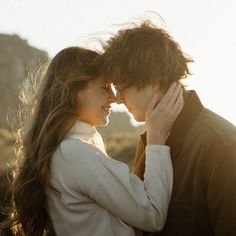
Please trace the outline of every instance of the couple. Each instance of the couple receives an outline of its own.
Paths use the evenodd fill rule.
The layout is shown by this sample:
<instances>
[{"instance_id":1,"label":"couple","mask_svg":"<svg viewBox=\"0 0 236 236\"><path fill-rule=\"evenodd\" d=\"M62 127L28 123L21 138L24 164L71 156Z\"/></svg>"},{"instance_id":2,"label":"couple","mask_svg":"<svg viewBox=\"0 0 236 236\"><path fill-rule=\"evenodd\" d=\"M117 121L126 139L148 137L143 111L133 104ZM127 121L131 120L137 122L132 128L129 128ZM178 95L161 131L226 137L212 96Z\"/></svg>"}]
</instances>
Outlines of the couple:
<instances>
[{"instance_id":1,"label":"couple","mask_svg":"<svg viewBox=\"0 0 236 236\"><path fill-rule=\"evenodd\" d=\"M23 159L17 171L13 184L13 195L11 221L18 235L42 236L52 224L57 236L85 236L89 235L114 236L157 235L175 236L179 235L194 236L225 236L236 235L236 138L235 126L204 107L194 91L186 91L178 80L185 78L189 73L187 63L193 61L183 53L177 42L164 30L156 27L149 22L143 22L140 26L120 31L106 43L102 55L87 49L76 47L67 48L58 53L51 62L42 81L37 97L29 127L25 130L21 147ZM113 102L124 103L137 121L145 121L146 131L141 137L138 145L132 173L130 173L128 166L109 157L106 153L102 139L95 127L107 124L110 111L110 106ZM112 82L117 90L116 97L111 88Z\"/></svg>"}]
</instances>

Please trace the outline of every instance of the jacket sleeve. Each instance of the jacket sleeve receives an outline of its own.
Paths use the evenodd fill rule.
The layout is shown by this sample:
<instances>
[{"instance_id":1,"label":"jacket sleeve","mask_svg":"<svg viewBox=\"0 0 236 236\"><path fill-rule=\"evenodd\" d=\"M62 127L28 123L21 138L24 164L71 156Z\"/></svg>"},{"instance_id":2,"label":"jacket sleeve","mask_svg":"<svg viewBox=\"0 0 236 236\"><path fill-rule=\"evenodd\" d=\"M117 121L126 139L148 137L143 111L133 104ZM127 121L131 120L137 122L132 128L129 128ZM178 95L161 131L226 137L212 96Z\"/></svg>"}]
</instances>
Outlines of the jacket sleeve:
<instances>
[{"instance_id":1,"label":"jacket sleeve","mask_svg":"<svg viewBox=\"0 0 236 236\"><path fill-rule=\"evenodd\" d=\"M213 154L214 158L213 162L211 164L211 168L209 174L209 179L207 191L207 201L209 213L212 225L214 231L214 235L219 236L231 236L236 235L236 148L232 146L225 146L216 147Z\"/></svg>"},{"instance_id":2,"label":"jacket sleeve","mask_svg":"<svg viewBox=\"0 0 236 236\"><path fill-rule=\"evenodd\" d=\"M67 145L61 147L63 159L76 160L71 163L65 160L65 165L68 170L62 173L70 173L68 177L68 182L73 182L73 188L82 193L87 195L100 205L125 222L130 225L137 228L148 231L158 231L162 229L165 223L172 189L173 179L173 172L169 147L160 145L148 145L146 148L146 168L143 182L136 176L130 173L128 166L121 162L112 159L105 156L102 152L91 145Z\"/></svg>"}]
</instances>

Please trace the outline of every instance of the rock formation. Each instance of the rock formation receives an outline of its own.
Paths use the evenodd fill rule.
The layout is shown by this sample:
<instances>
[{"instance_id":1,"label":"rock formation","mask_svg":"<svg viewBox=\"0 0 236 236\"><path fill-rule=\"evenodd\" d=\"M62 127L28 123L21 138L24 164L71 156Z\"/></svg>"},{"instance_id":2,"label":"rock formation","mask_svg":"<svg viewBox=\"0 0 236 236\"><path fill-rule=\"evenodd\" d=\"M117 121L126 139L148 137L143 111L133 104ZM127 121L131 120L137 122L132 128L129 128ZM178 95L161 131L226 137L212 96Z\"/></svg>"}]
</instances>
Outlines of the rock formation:
<instances>
[{"instance_id":1,"label":"rock formation","mask_svg":"<svg viewBox=\"0 0 236 236\"><path fill-rule=\"evenodd\" d=\"M46 52L37 49L29 45L26 40L21 39L18 35L12 35L0 34L0 93L0 126L11 130L11 123L16 114L16 112L18 105L18 97L21 85L23 81L33 69L35 72L37 68L38 68L48 60L48 56Z\"/></svg>"}]
</instances>

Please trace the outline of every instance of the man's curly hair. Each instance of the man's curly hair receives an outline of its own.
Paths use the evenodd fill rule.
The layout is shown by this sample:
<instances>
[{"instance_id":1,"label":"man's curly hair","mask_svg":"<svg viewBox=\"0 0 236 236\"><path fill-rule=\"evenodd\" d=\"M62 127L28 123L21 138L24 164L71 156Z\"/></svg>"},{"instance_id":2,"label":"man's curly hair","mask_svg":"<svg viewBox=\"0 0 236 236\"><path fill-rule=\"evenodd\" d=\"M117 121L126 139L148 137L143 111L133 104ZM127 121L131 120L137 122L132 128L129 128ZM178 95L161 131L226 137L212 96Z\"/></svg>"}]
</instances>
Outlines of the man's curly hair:
<instances>
[{"instance_id":1,"label":"man's curly hair","mask_svg":"<svg viewBox=\"0 0 236 236\"><path fill-rule=\"evenodd\" d=\"M103 45L104 53L102 56L102 61L106 77L112 82L117 85L122 84L128 87L134 85L141 87L150 84L154 84L158 83L162 89L167 89L172 82L185 78L190 72L187 63L194 61L182 51L178 43L172 38L168 32L163 29L158 28L149 21L144 21L139 25L132 28L121 30L113 37L112 37Z\"/></svg>"}]
</instances>

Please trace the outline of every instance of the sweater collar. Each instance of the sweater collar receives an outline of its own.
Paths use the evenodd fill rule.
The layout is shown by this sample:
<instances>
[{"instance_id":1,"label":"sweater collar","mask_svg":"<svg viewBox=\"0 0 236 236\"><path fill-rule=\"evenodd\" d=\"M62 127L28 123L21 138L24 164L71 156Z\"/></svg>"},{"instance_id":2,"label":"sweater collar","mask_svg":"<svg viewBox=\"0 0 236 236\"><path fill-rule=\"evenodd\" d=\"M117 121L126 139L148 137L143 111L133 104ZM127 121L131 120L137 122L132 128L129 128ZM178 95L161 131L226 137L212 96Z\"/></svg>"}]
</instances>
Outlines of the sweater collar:
<instances>
[{"instance_id":1,"label":"sweater collar","mask_svg":"<svg viewBox=\"0 0 236 236\"><path fill-rule=\"evenodd\" d=\"M90 125L90 124L84 122L79 120L76 121L76 122L69 132L69 136L74 135L83 136L87 136L88 138L92 138L96 133L97 131L95 127Z\"/></svg>"},{"instance_id":2,"label":"sweater collar","mask_svg":"<svg viewBox=\"0 0 236 236\"><path fill-rule=\"evenodd\" d=\"M185 103L183 108L181 112L174 123L172 130L166 142L169 147L170 145L172 157L174 157L178 155L178 154L181 150L187 136L197 117L203 109L204 108L198 96L194 90L189 90L191 91L185 91ZM141 138L144 145L146 145L146 132L141 135Z\"/></svg>"}]
</instances>

